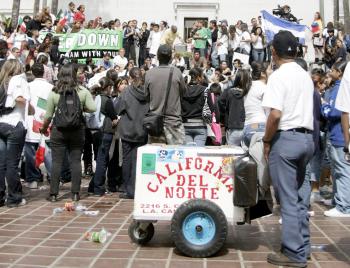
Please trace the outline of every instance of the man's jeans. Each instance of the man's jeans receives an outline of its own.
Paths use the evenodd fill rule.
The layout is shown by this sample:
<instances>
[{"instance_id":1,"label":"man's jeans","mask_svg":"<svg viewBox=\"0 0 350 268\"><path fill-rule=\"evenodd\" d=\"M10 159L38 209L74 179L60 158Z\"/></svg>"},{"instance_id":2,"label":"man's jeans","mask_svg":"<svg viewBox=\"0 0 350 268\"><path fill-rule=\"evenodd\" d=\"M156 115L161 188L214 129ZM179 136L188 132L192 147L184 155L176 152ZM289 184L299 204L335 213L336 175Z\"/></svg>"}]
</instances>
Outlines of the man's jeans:
<instances>
[{"instance_id":1,"label":"man's jeans","mask_svg":"<svg viewBox=\"0 0 350 268\"><path fill-rule=\"evenodd\" d=\"M103 135L101 143L98 151L96 163L96 170L94 176L91 180L90 182L88 191L97 194L101 195L105 193L106 191L105 185L106 177L106 172L109 161L109 152L112 142L113 138L113 134L105 133L103 133Z\"/></svg>"},{"instance_id":2,"label":"man's jeans","mask_svg":"<svg viewBox=\"0 0 350 268\"><path fill-rule=\"evenodd\" d=\"M334 186L335 184L334 191L335 189L334 195L334 199L337 210L343 213L350 214L350 163L345 160L345 155L343 151L343 147L336 147L332 145L330 149L331 164L334 176Z\"/></svg>"},{"instance_id":3,"label":"man's jeans","mask_svg":"<svg viewBox=\"0 0 350 268\"><path fill-rule=\"evenodd\" d=\"M25 181L29 183L32 182L37 181L37 182L41 180L42 179L42 175L40 169L35 167L35 157L37 149L38 149L39 143L27 142L26 141L24 146L25 166ZM49 161L48 160L46 156L44 159L46 170L48 165L50 165Z\"/></svg>"},{"instance_id":4,"label":"man's jeans","mask_svg":"<svg viewBox=\"0 0 350 268\"><path fill-rule=\"evenodd\" d=\"M5 184L5 177L8 187L7 204L19 204L22 200L22 188L19 176L19 172L18 167L25 140L26 131L22 123L20 121L15 128L11 125L4 123L0 123L0 199L4 200L5 198L6 185Z\"/></svg>"},{"instance_id":5,"label":"man's jeans","mask_svg":"<svg viewBox=\"0 0 350 268\"><path fill-rule=\"evenodd\" d=\"M241 146L242 137L243 133L243 130L239 129L227 129L226 132L226 137L227 143L228 145Z\"/></svg>"},{"instance_id":6,"label":"man's jeans","mask_svg":"<svg viewBox=\"0 0 350 268\"><path fill-rule=\"evenodd\" d=\"M206 127L200 127L196 128L192 127L185 127L185 136L186 144L196 143L197 144L195 145L200 147L205 146L206 141L207 137L207 131Z\"/></svg>"},{"instance_id":7,"label":"man's jeans","mask_svg":"<svg viewBox=\"0 0 350 268\"><path fill-rule=\"evenodd\" d=\"M314 151L314 142L311 134L306 134L295 132L284 131L276 134L272 143L271 152L269 156L269 168L274 190L278 195L281 206L282 226L282 252L292 260L299 262L306 263L308 254L310 253L310 237L309 224L308 207L300 192L305 178L305 172L307 164L310 160Z\"/></svg>"}]
</instances>

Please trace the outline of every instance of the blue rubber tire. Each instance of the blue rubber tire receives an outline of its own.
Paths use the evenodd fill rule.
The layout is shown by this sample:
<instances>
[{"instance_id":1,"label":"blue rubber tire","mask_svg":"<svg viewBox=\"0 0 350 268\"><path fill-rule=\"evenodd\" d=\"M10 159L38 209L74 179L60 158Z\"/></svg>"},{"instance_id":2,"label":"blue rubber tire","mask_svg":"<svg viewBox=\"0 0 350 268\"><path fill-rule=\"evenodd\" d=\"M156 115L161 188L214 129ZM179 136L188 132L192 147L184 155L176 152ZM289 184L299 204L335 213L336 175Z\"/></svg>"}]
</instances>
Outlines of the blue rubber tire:
<instances>
[{"instance_id":1,"label":"blue rubber tire","mask_svg":"<svg viewBox=\"0 0 350 268\"><path fill-rule=\"evenodd\" d=\"M194 199L186 202L179 207L175 212L172 219L171 228L171 236L178 250L185 255L197 258L209 257L217 253L223 246L226 240L228 229L226 217L221 208L214 203L208 200Z\"/></svg>"}]
</instances>

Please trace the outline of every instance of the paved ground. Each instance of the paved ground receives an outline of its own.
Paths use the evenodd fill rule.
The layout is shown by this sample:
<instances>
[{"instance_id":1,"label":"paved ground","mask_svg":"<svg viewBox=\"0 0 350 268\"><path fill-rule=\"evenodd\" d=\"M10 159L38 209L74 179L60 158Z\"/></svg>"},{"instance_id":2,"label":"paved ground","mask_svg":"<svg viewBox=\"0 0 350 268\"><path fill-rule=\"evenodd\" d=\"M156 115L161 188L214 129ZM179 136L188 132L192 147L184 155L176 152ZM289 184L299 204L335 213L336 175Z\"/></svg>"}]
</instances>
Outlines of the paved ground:
<instances>
[{"instance_id":1,"label":"paved ground","mask_svg":"<svg viewBox=\"0 0 350 268\"><path fill-rule=\"evenodd\" d=\"M231 229L225 249L215 257L204 259L193 259L182 256L175 250L169 235L169 224L157 224L155 238L144 248L131 243L127 234L127 229L132 217L132 202L127 200L120 200L115 196L104 197L100 198L83 196L81 203L87 206L92 210L100 210L100 214L97 218L78 215L74 212L66 212L56 215L51 214L54 207L64 206L65 201L69 201L68 185L63 187L63 200L54 205L44 201L45 190L29 192L29 204L22 208L12 209L0 208L0 268L7 267L20 267L24 268L33 267L141 267L147 268L168 267L194 268L199 267L206 268L223 267L240 268L257 267L262 268L271 266L265 262L266 255L274 249L279 249L280 227L278 223L278 217L273 216L256 221L252 225L238 226ZM312 234L312 258L308 267L337 268L350 267L350 219L327 219L322 215L325 208L319 205L314 205L316 216L312 218L310 225ZM85 240L83 234L90 230L98 230L104 227L113 234L105 244L97 244Z\"/></svg>"}]
</instances>

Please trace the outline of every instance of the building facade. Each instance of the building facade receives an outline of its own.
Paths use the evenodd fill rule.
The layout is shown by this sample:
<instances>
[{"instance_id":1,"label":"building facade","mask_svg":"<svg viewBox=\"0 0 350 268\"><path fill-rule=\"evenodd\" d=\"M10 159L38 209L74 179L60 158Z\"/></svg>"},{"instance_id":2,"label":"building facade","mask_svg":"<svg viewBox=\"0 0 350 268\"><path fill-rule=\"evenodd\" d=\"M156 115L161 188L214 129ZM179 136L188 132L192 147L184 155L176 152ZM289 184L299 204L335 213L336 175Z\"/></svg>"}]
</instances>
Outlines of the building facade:
<instances>
[{"instance_id":1,"label":"building facade","mask_svg":"<svg viewBox=\"0 0 350 268\"><path fill-rule=\"evenodd\" d=\"M118 18L122 21L127 21L131 19L136 19L140 22L157 22L164 20L171 24L177 25L180 33L183 34L195 18L201 18L206 20L217 19L227 19L230 24L240 19L249 23L252 17L257 17L260 11L264 9L270 11L280 5L288 4L292 7L292 12L298 19L302 19L303 24L310 25L313 19L313 16L316 11L321 11L325 22L333 21L333 1L329 0L295 0L291 1L283 0L247 0L243 1L235 0L126 0L73 0L77 5L82 4L86 5L86 11L87 19L93 19L98 16L102 17L104 21ZM34 0L21 0L20 15L33 15ZM12 0L0 0L0 14L10 15L12 7ZM58 0L58 10L65 10L71 0ZM40 6L46 5L51 6L51 0L40 0Z\"/></svg>"}]
</instances>

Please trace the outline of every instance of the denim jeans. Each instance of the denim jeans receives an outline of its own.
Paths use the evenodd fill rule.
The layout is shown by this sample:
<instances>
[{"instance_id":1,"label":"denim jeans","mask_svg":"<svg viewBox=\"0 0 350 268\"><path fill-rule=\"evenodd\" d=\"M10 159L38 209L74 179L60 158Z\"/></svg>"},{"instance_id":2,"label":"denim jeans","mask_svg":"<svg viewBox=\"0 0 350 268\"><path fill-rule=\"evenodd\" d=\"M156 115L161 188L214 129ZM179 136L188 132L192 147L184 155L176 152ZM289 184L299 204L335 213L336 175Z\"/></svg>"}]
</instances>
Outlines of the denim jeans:
<instances>
[{"instance_id":1,"label":"denim jeans","mask_svg":"<svg viewBox=\"0 0 350 268\"><path fill-rule=\"evenodd\" d=\"M252 51L252 57L253 61L261 63L264 61L265 56L264 49L258 50L253 48Z\"/></svg>"},{"instance_id":2,"label":"denim jeans","mask_svg":"<svg viewBox=\"0 0 350 268\"><path fill-rule=\"evenodd\" d=\"M345 160L345 155L343 151L343 147L336 147L332 145L331 148L331 155L330 153L331 161L331 165L333 170L334 176L334 184L335 186L334 199L337 210L343 213L350 214L350 163Z\"/></svg>"},{"instance_id":3,"label":"denim jeans","mask_svg":"<svg viewBox=\"0 0 350 268\"><path fill-rule=\"evenodd\" d=\"M106 181L106 174L107 168L109 161L109 152L112 142L113 138L113 134L105 133L103 133L101 144L100 144L97 156L96 165L96 170L94 176L91 180L90 182L88 191L97 194L101 195L105 193L106 191L105 183Z\"/></svg>"},{"instance_id":4,"label":"denim jeans","mask_svg":"<svg viewBox=\"0 0 350 268\"><path fill-rule=\"evenodd\" d=\"M15 128L11 125L4 123L0 123L0 199L4 200L5 198L6 185L5 184L5 177L8 187L7 204L19 204L22 200L22 188L19 176L19 172L18 167L25 140L26 131L22 123L20 121Z\"/></svg>"},{"instance_id":5,"label":"denim jeans","mask_svg":"<svg viewBox=\"0 0 350 268\"><path fill-rule=\"evenodd\" d=\"M216 48L214 48L211 55L211 62L213 67L215 68L219 67L219 65L218 52Z\"/></svg>"},{"instance_id":6,"label":"denim jeans","mask_svg":"<svg viewBox=\"0 0 350 268\"><path fill-rule=\"evenodd\" d=\"M195 143L197 144L195 145L201 147L205 145L207 137L207 131L206 127L197 127L199 128L191 127L185 127L185 138L186 144Z\"/></svg>"},{"instance_id":7,"label":"denim jeans","mask_svg":"<svg viewBox=\"0 0 350 268\"><path fill-rule=\"evenodd\" d=\"M251 139L255 133L265 132L266 124L264 123L259 123L257 124L253 124L245 126L243 130L243 141L245 145L249 148L249 147L251 140Z\"/></svg>"},{"instance_id":8,"label":"denim jeans","mask_svg":"<svg viewBox=\"0 0 350 268\"><path fill-rule=\"evenodd\" d=\"M85 135L85 127L70 130L60 129L60 130L53 126L50 139L50 144L52 152L52 163L55 163L52 167L52 175L50 183L50 195L57 195L59 191L60 176L62 167L65 157L67 151L68 151L72 177L71 193L80 193L81 178L82 174L81 161L82 151L84 143Z\"/></svg>"},{"instance_id":9,"label":"denim jeans","mask_svg":"<svg viewBox=\"0 0 350 268\"><path fill-rule=\"evenodd\" d=\"M224 61L228 62L227 61L227 54L221 54L220 56L219 54L220 63Z\"/></svg>"},{"instance_id":10,"label":"denim jeans","mask_svg":"<svg viewBox=\"0 0 350 268\"><path fill-rule=\"evenodd\" d=\"M230 145L241 146L242 137L243 133L243 130L239 129L227 129L226 132L226 136L227 144Z\"/></svg>"},{"instance_id":11,"label":"denim jeans","mask_svg":"<svg viewBox=\"0 0 350 268\"><path fill-rule=\"evenodd\" d=\"M310 235L309 226L308 205L300 191L305 179L305 172L307 164L310 160L314 151L314 144L312 135L295 132L287 132L281 132L276 134L273 140L269 157L269 168L273 186L275 191L278 195L281 206L282 226L282 247L281 251L292 260L305 263L310 252Z\"/></svg>"},{"instance_id":12,"label":"denim jeans","mask_svg":"<svg viewBox=\"0 0 350 268\"><path fill-rule=\"evenodd\" d=\"M29 183L32 182L37 181L37 182L41 180L42 179L42 175L40 169L35 167L35 160L36 150L38 149L39 143L27 142L26 141L24 146L25 166L25 181ZM47 158L45 156L44 160L46 168L47 166Z\"/></svg>"}]
</instances>

